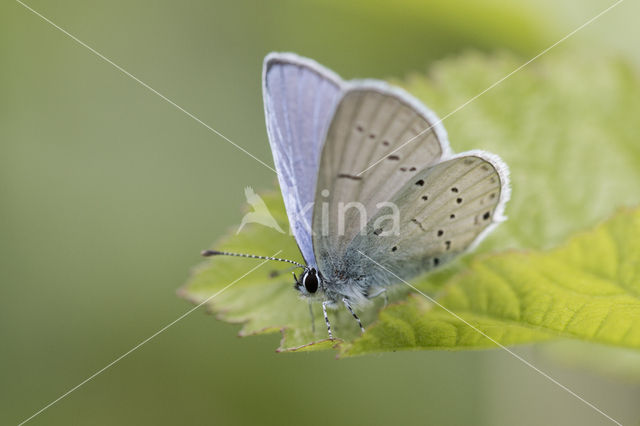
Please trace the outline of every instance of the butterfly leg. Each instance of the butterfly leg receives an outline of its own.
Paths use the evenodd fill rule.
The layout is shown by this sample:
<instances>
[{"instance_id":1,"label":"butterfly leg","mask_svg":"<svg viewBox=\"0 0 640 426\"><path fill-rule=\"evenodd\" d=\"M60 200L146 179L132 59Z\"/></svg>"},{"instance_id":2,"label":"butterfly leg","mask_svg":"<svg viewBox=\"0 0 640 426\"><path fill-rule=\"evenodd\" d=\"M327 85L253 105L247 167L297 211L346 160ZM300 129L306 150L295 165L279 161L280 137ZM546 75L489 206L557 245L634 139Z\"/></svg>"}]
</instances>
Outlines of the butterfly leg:
<instances>
[{"instance_id":1,"label":"butterfly leg","mask_svg":"<svg viewBox=\"0 0 640 426\"><path fill-rule=\"evenodd\" d=\"M387 289L385 288L383 288L378 291L368 296L368 299L372 299L381 295L383 296L384 300L384 306L382 307L386 307L388 304L388 298Z\"/></svg>"},{"instance_id":2,"label":"butterfly leg","mask_svg":"<svg viewBox=\"0 0 640 426\"><path fill-rule=\"evenodd\" d=\"M361 321L357 315L354 311L346 298L343 298L343 302L351 314L356 320L362 332L363 334L365 330L361 322Z\"/></svg>"},{"instance_id":3,"label":"butterfly leg","mask_svg":"<svg viewBox=\"0 0 640 426\"><path fill-rule=\"evenodd\" d=\"M327 301L324 301L323 303L322 301L322 306L325 322L327 327L328 333L330 340L333 340L333 336L331 330L331 328L327 313L326 305L331 302Z\"/></svg>"},{"instance_id":4,"label":"butterfly leg","mask_svg":"<svg viewBox=\"0 0 640 426\"><path fill-rule=\"evenodd\" d=\"M315 334L315 324L313 311L312 304L311 300L308 300L308 304L311 321L311 325L312 333Z\"/></svg>"}]
</instances>

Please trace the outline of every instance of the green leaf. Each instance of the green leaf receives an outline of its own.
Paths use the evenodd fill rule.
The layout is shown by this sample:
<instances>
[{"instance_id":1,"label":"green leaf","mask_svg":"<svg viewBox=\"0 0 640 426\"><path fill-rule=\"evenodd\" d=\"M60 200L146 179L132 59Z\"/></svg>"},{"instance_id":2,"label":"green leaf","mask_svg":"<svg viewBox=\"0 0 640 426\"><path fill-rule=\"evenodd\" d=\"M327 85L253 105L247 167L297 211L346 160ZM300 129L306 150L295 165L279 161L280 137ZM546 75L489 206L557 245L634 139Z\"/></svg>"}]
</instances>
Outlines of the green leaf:
<instances>
[{"instance_id":1,"label":"green leaf","mask_svg":"<svg viewBox=\"0 0 640 426\"><path fill-rule=\"evenodd\" d=\"M640 145L637 141L637 115L640 110L640 80L634 69L621 60L603 58L594 63L590 56L556 53L543 56L453 114L447 115L522 64L523 60L506 54L487 56L470 54L435 65L428 76L415 75L400 83L445 119L452 147L457 152L472 149L484 149L499 154L511 168L513 195L506 212L509 218L476 251L445 269L413 283L422 291L437 295L445 303L504 344L531 342L564 336L634 347L632 335L616 340L615 333L624 333L621 317L636 321L635 300L631 294L608 294L624 283L610 277L611 268L621 268L623 258L612 257L629 236L623 234L608 246L592 246L590 254L579 250L581 246L570 243L574 250L558 249L549 254L536 251L554 247L582 229L590 229L620 206L640 204ZM318 304L314 306L316 331L312 332L308 304L298 299L289 273L272 279L269 272L287 267L273 262L259 268L206 304L224 321L243 323L241 335L283 331L280 349L323 349L330 346ZM412 348L475 348L489 345L486 339L452 317L434 309L424 298L413 296L404 302L385 308L376 327L380 303L360 313L368 330L361 339L353 320L344 309L331 313L336 335L344 339L343 354ZM253 259L217 258L203 262L179 293L198 304L260 263ZM259 225L246 226L239 235L230 234L212 247L254 254L275 255L302 261L293 238ZM264 199L283 229L288 229L286 215L278 193ZM596 319L617 302L622 305L593 337ZM555 300L558 317L543 316L545 298ZM409 289L400 284L392 301L404 301ZM497 249L534 249L530 252L492 255ZM592 275L609 277L608 287L592 279ZM604 298L594 305L590 300Z\"/></svg>"},{"instance_id":2,"label":"green leaf","mask_svg":"<svg viewBox=\"0 0 640 426\"><path fill-rule=\"evenodd\" d=\"M377 324L369 329L362 338L342 348L344 354L353 355L384 350L429 349L469 349L497 346L487 336L503 345L508 345L563 337L636 349L640 349L640 209L623 211L594 230L574 237L567 244L548 252L531 251L527 252L514 251L502 254L485 256L470 263L468 270L451 278L435 305L423 296L415 295L400 303L383 311Z\"/></svg>"}]
</instances>

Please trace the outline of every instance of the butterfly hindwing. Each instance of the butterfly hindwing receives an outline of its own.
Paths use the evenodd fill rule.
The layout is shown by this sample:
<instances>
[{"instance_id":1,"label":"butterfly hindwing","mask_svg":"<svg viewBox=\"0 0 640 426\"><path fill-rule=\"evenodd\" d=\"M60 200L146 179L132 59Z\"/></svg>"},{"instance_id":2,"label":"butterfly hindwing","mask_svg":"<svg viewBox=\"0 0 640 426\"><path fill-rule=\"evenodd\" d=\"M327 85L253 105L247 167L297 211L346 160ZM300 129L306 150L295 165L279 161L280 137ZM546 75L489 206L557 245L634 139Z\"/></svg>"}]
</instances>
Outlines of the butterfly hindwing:
<instances>
[{"instance_id":1,"label":"butterfly hindwing","mask_svg":"<svg viewBox=\"0 0 640 426\"><path fill-rule=\"evenodd\" d=\"M344 257L347 247L366 221L362 222L362 211L349 203L356 203L364 208L367 219L376 214L378 204L390 198L426 166L434 165L450 153L445 133L434 115L406 93L377 82L352 83L339 102L328 131L320 162L313 219L313 242L316 259L321 270L331 271L335 262Z\"/></svg>"},{"instance_id":2,"label":"butterfly hindwing","mask_svg":"<svg viewBox=\"0 0 640 426\"><path fill-rule=\"evenodd\" d=\"M327 129L344 84L340 78L331 71L310 60L291 54L272 53L265 58L263 69L263 90L266 124L279 182L292 231L307 263L311 265L315 264L311 235L312 203L313 203L321 151Z\"/></svg>"},{"instance_id":3,"label":"butterfly hindwing","mask_svg":"<svg viewBox=\"0 0 640 426\"><path fill-rule=\"evenodd\" d=\"M503 213L504 205L509 198L508 171L506 166L497 156L481 151L470 151L420 171L395 194L391 197L390 202L399 208L399 225L396 234L391 220L381 220L382 216L390 213L382 211L368 223L363 235L356 236L348 250L350 257L366 255L399 277L406 280L443 264L474 246L498 223L504 220Z\"/></svg>"}]
</instances>

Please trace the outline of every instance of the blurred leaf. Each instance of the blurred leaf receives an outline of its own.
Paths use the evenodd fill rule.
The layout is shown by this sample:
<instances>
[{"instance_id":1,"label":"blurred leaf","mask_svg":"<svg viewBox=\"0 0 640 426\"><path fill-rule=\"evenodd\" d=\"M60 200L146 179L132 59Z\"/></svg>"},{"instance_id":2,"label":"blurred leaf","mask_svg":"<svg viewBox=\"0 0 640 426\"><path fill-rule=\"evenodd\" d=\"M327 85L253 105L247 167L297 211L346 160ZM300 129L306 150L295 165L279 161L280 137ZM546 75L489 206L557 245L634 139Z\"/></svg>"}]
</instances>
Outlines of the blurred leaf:
<instances>
[{"instance_id":1,"label":"blurred leaf","mask_svg":"<svg viewBox=\"0 0 640 426\"><path fill-rule=\"evenodd\" d=\"M553 51L514 74L443 121L453 148L457 152L473 149L483 149L499 154L510 167L513 193L506 210L510 220L498 228L483 245L484 250L495 248L550 248L563 241L572 233L592 226L612 214L619 205L635 205L640 203L640 151L638 117L640 109L640 79L636 70L622 60L602 57L597 62L590 56L558 51ZM468 54L457 59L441 62L430 69L429 78L416 74L404 82L396 82L444 117L520 66L524 61L508 54L501 54L488 57L475 54Z\"/></svg>"},{"instance_id":2,"label":"blurred leaf","mask_svg":"<svg viewBox=\"0 0 640 426\"><path fill-rule=\"evenodd\" d=\"M488 0L481 2L470 0L460 0L453 2L446 0L403 0L392 3L382 0L317 0L307 1L285 0L281 7L275 6L271 13L287 24L270 30L269 35L279 47L309 55L327 65L337 65L334 58L339 58L339 72L348 77L372 77L403 76L407 70L419 68L438 59L472 49L486 52L497 48L506 49L528 57L535 55L561 37L566 30L558 31L566 25L537 4L516 3L505 0ZM313 16L313 19L300 19L301 16Z\"/></svg>"},{"instance_id":3,"label":"blurred leaf","mask_svg":"<svg viewBox=\"0 0 640 426\"><path fill-rule=\"evenodd\" d=\"M551 254L536 251L487 256L495 248L525 248L539 250L555 246L579 230L589 228L613 213L616 206L640 203L640 146L637 142L637 113L640 109L640 82L635 71L622 61L601 59L596 64L582 56L544 56L444 120L456 152L478 148L498 153L511 168L514 195L506 210L510 218L473 253L455 264L414 283L419 289L433 294L448 285L439 297L444 304L506 345L565 336L637 348L635 330L623 338L624 321L637 321L637 299L617 286L632 284L611 272L626 263L626 257L615 258L616 250L631 242L627 236L614 230L637 231L628 212L590 234L594 245L586 249L587 236L580 236ZM281 349L304 348L326 348L329 343L307 344L325 339L326 331L317 305L315 315L316 332L312 333L307 304L297 299L290 274L270 279L268 273L279 265L269 264L256 271L207 304L224 321L243 322L242 335L283 330ZM343 345L344 354L413 348L473 348L490 346L486 339L421 297L410 297L406 302L384 309L380 322L352 345ZM429 78L415 75L403 85L443 117L518 67L521 61L505 54L488 57L472 54L442 62L433 68ZM256 260L215 258L199 268L180 294L198 303L256 266ZM301 260L293 238L256 225L222 240L215 248L268 255L283 249L281 256ZM338 336L351 343L358 337L357 328L347 313L340 309L331 315ZM266 202L284 230L287 221L279 195L271 195ZM361 313L366 326L374 324L380 304ZM629 245L627 254L639 262L637 248ZM398 286L396 300L405 298L407 286ZM605 321L601 318L614 307L621 307Z\"/></svg>"},{"instance_id":4,"label":"blurred leaf","mask_svg":"<svg viewBox=\"0 0 640 426\"><path fill-rule=\"evenodd\" d=\"M493 342L469 326L473 326L488 336L504 345L543 340L555 337L566 337L636 349L640 349L640 209L623 211L594 230L574 237L566 244L549 252L512 252L496 255L488 255L471 262L468 270L452 278L438 298L439 307L424 297L415 295L404 302L383 311L377 324L350 346L344 346L344 353L351 355L383 350L419 349L465 349L497 346ZM454 312L459 318L446 311Z\"/></svg>"},{"instance_id":5,"label":"blurred leaf","mask_svg":"<svg viewBox=\"0 0 640 426\"><path fill-rule=\"evenodd\" d=\"M545 345L541 345L537 352L551 359L556 363L569 369L593 372L623 382L636 384L640 382L640 352L636 350L609 346L605 345L587 344L582 341L568 340L551 342Z\"/></svg>"}]
</instances>

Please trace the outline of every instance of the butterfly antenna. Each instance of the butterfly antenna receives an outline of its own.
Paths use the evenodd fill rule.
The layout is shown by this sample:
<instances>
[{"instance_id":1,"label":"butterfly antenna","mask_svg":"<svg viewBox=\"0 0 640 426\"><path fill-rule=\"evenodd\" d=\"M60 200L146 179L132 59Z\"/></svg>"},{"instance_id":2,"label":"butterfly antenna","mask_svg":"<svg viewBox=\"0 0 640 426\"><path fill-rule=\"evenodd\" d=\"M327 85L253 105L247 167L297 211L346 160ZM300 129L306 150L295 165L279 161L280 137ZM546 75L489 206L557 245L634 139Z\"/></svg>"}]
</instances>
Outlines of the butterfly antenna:
<instances>
[{"instance_id":1,"label":"butterfly antenna","mask_svg":"<svg viewBox=\"0 0 640 426\"><path fill-rule=\"evenodd\" d=\"M273 257L267 256L263 256L248 254L237 253L227 252L215 250L205 250L201 252L201 256L208 257L220 255L232 256L250 258L258 259L271 260L285 262L290 263L302 268L306 268L306 266L299 263L291 260Z\"/></svg>"}]
</instances>

